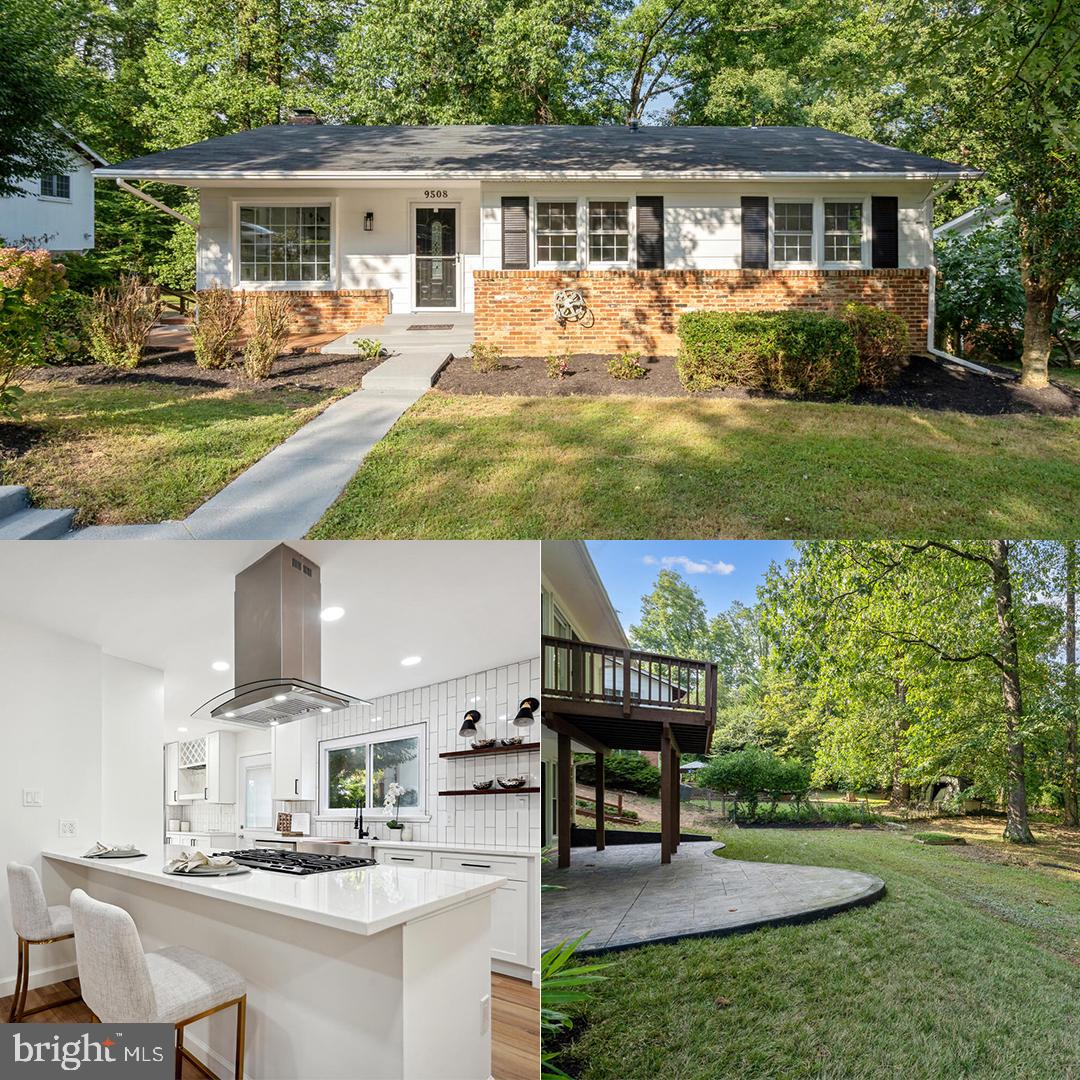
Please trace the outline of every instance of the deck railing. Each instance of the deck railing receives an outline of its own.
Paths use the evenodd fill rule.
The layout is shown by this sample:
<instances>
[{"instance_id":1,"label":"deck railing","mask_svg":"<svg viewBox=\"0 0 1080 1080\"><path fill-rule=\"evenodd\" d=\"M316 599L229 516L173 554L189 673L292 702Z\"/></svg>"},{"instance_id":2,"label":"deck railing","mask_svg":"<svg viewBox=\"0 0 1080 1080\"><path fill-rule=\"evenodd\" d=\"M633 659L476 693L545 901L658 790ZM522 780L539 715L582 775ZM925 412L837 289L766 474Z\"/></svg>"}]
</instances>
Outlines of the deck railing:
<instances>
[{"instance_id":1,"label":"deck railing","mask_svg":"<svg viewBox=\"0 0 1080 1080\"><path fill-rule=\"evenodd\" d=\"M542 640L542 695L546 698L622 706L625 714L634 708L666 710L671 712L704 715L711 719L715 714L715 667L711 663L630 649L626 649L545 635Z\"/></svg>"}]
</instances>

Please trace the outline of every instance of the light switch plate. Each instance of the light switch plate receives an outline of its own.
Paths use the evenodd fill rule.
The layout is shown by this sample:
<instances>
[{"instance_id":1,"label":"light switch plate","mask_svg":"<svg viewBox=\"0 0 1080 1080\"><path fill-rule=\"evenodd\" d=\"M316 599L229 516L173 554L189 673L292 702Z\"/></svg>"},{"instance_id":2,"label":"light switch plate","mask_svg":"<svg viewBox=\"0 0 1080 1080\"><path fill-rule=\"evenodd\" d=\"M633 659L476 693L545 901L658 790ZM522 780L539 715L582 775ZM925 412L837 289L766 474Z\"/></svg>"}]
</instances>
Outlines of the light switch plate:
<instances>
[{"instance_id":1,"label":"light switch plate","mask_svg":"<svg viewBox=\"0 0 1080 1080\"><path fill-rule=\"evenodd\" d=\"M22 794L22 805L25 807L39 807L43 806L43 793L42 789L23 789Z\"/></svg>"},{"instance_id":2,"label":"light switch plate","mask_svg":"<svg viewBox=\"0 0 1080 1080\"><path fill-rule=\"evenodd\" d=\"M59 819L59 836L62 838L72 838L77 837L78 833L77 821L71 820Z\"/></svg>"}]
</instances>

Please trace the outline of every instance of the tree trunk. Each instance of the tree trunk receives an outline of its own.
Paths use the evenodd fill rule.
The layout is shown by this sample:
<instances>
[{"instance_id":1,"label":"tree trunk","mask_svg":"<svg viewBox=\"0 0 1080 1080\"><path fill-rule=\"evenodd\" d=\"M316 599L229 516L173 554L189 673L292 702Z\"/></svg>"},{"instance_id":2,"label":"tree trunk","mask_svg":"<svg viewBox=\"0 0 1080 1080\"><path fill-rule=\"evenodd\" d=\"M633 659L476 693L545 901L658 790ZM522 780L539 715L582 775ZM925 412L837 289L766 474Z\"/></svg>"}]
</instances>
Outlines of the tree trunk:
<instances>
[{"instance_id":1,"label":"tree trunk","mask_svg":"<svg viewBox=\"0 0 1080 1080\"><path fill-rule=\"evenodd\" d=\"M1021 385L1039 389L1049 386L1048 372L1052 341L1052 321L1058 298L1057 289L1043 279L1033 277L1022 255L1021 260L1021 273L1026 300L1024 322Z\"/></svg>"},{"instance_id":2,"label":"tree trunk","mask_svg":"<svg viewBox=\"0 0 1080 1080\"><path fill-rule=\"evenodd\" d=\"M1076 827L1080 822L1077 797L1077 733L1076 662L1076 575L1077 541L1071 540L1065 542L1065 672L1066 746L1064 788L1064 825Z\"/></svg>"},{"instance_id":3,"label":"tree trunk","mask_svg":"<svg viewBox=\"0 0 1080 1080\"><path fill-rule=\"evenodd\" d=\"M1028 824L1022 722L1023 718L1017 632L1014 619L1009 556L1009 541L992 539L990 560L992 572L1002 671L1002 686L1007 742L1007 768L1008 782L1005 839L1017 843L1035 843Z\"/></svg>"},{"instance_id":4,"label":"tree trunk","mask_svg":"<svg viewBox=\"0 0 1080 1080\"><path fill-rule=\"evenodd\" d=\"M910 784L901 778L904 765L904 757L902 747L903 739L909 723L906 711L906 684L900 679L895 679L894 684L894 694L897 707L894 729L894 746L891 801L896 805L907 806L910 802Z\"/></svg>"}]
</instances>

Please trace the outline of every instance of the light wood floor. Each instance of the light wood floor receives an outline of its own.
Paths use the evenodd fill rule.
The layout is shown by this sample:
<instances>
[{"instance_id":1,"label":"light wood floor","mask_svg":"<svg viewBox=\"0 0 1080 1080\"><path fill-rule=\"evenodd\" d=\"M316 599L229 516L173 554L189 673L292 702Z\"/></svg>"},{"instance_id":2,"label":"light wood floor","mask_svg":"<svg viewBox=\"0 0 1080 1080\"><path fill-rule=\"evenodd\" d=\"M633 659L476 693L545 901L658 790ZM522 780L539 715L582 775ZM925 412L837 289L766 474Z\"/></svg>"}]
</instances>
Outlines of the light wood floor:
<instances>
[{"instance_id":1,"label":"light wood floor","mask_svg":"<svg viewBox=\"0 0 1080 1080\"><path fill-rule=\"evenodd\" d=\"M539 992L526 982L498 974L492 974L493 1021L492 1042L492 1068L494 1080L535 1080L539 1075ZM39 1013L27 1018L27 1022L58 1023L85 1023L90 1021L90 1011L80 1002ZM78 993L78 979L73 979L28 991L26 1005L31 1008ZM0 999L0 1022L7 1022L12 1000L9 995ZM199 1072L185 1060L183 1070L184 1080L201 1080Z\"/></svg>"}]
</instances>

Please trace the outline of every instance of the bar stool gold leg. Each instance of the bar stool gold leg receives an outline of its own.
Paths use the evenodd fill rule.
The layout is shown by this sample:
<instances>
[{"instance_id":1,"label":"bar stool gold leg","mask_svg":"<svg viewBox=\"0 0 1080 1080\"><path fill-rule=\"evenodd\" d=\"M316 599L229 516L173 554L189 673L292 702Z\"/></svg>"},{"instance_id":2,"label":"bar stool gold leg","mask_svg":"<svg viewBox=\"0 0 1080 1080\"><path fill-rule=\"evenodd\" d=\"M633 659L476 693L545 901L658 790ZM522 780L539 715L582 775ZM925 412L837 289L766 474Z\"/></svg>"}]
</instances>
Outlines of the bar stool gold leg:
<instances>
[{"instance_id":1,"label":"bar stool gold leg","mask_svg":"<svg viewBox=\"0 0 1080 1080\"><path fill-rule=\"evenodd\" d=\"M184 1026L177 1026L176 1033L176 1050L175 1073L175 1080L181 1080L182 1071L184 1040Z\"/></svg>"},{"instance_id":2,"label":"bar stool gold leg","mask_svg":"<svg viewBox=\"0 0 1080 1080\"><path fill-rule=\"evenodd\" d=\"M246 995L239 999L237 1006L237 1020L235 1064L235 1080L243 1080L246 1030Z\"/></svg>"},{"instance_id":3,"label":"bar stool gold leg","mask_svg":"<svg viewBox=\"0 0 1080 1080\"><path fill-rule=\"evenodd\" d=\"M8 1023L14 1023L18 1014L18 1006L25 966L23 940L20 935L17 939L17 972Z\"/></svg>"}]
</instances>

